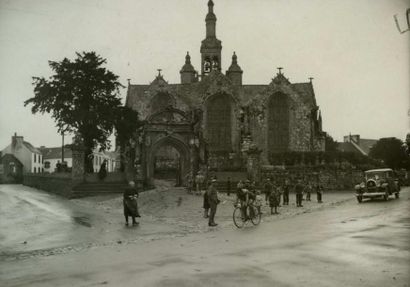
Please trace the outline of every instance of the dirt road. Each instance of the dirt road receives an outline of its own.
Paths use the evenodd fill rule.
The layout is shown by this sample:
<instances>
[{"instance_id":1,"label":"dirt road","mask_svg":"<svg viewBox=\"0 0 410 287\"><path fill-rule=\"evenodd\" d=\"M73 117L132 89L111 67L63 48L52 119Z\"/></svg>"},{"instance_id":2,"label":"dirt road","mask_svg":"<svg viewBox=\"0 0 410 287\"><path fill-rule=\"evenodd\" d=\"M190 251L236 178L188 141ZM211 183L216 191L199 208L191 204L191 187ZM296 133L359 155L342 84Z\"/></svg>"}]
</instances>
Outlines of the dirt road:
<instances>
[{"instance_id":1,"label":"dirt road","mask_svg":"<svg viewBox=\"0 0 410 287\"><path fill-rule=\"evenodd\" d=\"M231 207L228 203L220 208L219 217L220 227L208 228L201 217L200 198L184 196L183 191L175 191L160 195L147 193L141 203L154 202L149 210L142 208L144 217L139 228L123 228L120 211L116 210L119 198L103 199L96 198L69 202L71 214L88 211L82 215L89 226L71 220L72 228L65 240L54 240L55 248L35 248L24 250L12 249L12 238L2 231L2 237L9 246L9 250L1 249L0 278L1 286L204 286L409 286L410 252L410 189L403 189L400 200L378 201L359 204L348 194L327 195L328 202L323 205L307 202L304 208L297 209L293 206L282 208L280 217L266 216L260 226L239 230L234 228L230 219ZM1 219L2 230L5 225L3 218L4 210L2 200ZM100 232L108 226L112 226L108 232ZM22 240L21 234L14 236L15 240ZM160 208L165 203L169 206Z\"/></svg>"}]
</instances>

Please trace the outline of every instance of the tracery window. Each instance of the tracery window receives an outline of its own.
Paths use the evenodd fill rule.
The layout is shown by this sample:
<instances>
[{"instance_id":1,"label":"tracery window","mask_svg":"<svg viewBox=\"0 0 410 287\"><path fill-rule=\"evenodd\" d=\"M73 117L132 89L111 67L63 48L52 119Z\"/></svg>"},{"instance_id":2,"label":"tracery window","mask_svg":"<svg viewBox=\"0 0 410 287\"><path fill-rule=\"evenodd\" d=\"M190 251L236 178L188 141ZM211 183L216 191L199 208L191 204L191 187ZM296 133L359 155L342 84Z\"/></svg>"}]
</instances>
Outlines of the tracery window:
<instances>
[{"instance_id":1,"label":"tracery window","mask_svg":"<svg viewBox=\"0 0 410 287\"><path fill-rule=\"evenodd\" d=\"M172 105L172 100L171 96L167 93L161 92L163 93L158 93L158 94L154 96L151 102L151 114L154 114L165 109L166 108Z\"/></svg>"},{"instance_id":2,"label":"tracery window","mask_svg":"<svg viewBox=\"0 0 410 287\"><path fill-rule=\"evenodd\" d=\"M209 146L210 151L231 151L231 145L232 147L231 138L231 101L228 95L223 94L219 94L212 97L208 100L207 105L207 135Z\"/></svg>"},{"instance_id":3,"label":"tracery window","mask_svg":"<svg viewBox=\"0 0 410 287\"><path fill-rule=\"evenodd\" d=\"M270 97L268 107L268 148L270 152L284 152L288 150L289 140L289 107L288 100L286 95L282 93L275 93Z\"/></svg>"}]
</instances>

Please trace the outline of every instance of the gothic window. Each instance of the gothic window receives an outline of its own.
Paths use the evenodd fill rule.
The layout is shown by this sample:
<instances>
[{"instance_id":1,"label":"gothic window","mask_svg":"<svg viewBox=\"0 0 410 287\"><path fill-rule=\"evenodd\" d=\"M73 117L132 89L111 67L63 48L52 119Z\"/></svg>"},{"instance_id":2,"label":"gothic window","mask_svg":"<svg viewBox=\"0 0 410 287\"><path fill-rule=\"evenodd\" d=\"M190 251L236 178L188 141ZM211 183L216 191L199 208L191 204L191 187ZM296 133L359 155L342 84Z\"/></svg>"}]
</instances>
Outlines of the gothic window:
<instances>
[{"instance_id":1,"label":"gothic window","mask_svg":"<svg viewBox=\"0 0 410 287\"><path fill-rule=\"evenodd\" d=\"M207 130L209 147L211 151L231 151L231 102L229 96L224 94L220 94L212 97L207 103Z\"/></svg>"},{"instance_id":2,"label":"gothic window","mask_svg":"<svg viewBox=\"0 0 410 287\"><path fill-rule=\"evenodd\" d=\"M211 70L211 62L209 58L205 58L204 63L204 73L206 73L206 74L210 72Z\"/></svg>"},{"instance_id":3,"label":"gothic window","mask_svg":"<svg viewBox=\"0 0 410 287\"><path fill-rule=\"evenodd\" d=\"M276 93L270 97L269 101L268 110L268 148L270 152L284 152L288 150L289 140L289 107L287 97L285 94L280 93Z\"/></svg>"},{"instance_id":4,"label":"gothic window","mask_svg":"<svg viewBox=\"0 0 410 287\"><path fill-rule=\"evenodd\" d=\"M217 57L214 57L212 61L212 69L213 71L218 70L219 70L219 62Z\"/></svg>"},{"instance_id":5,"label":"gothic window","mask_svg":"<svg viewBox=\"0 0 410 287\"><path fill-rule=\"evenodd\" d=\"M166 109L167 107L172 105L172 100L171 96L167 93L157 93L159 94L155 95L151 102L151 114L154 114L161 111Z\"/></svg>"}]
</instances>

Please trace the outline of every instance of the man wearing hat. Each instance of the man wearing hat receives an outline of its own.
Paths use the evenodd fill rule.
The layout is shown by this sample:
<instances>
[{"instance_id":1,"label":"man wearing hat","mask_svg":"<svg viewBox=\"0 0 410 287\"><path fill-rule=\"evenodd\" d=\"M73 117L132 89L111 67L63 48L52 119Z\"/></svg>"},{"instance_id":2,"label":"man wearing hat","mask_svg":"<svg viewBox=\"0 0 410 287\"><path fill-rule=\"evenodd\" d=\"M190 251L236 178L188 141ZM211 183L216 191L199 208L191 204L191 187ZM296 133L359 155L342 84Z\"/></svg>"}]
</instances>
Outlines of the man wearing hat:
<instances>
[{"instance_id":1,"label":"man wearing hat","mask_svg":"<svg viewBox=\"0 0 410 287\"><path fill-rule=\"evenodd\" d=\"M132 218L132 224L137 226L138 222L136 222L135 217L140 217L140 215L138 209L137 199L139 195L135 187L135 182L130 180L129 184L129 188L128 186L124 191L123 196L123 204L125 221L126 221L125 225L128 226L128 219L130 215Z\"/></svg>"},{"instance_id":2,"label":"man wearing hat","mask_svg":"<svg viewBox=\"0 0 410 287\"><path fill-rule=\"evenodd\" d=\"M217 225L214 220L217 208L217 206L220 202L219 198L218 200L218 195L216 187L216 178L212 179L207 192L208 194L208 200L210 208L209 222L208 225L211 226L217 226Z\"/></svg>"}]
</instances>

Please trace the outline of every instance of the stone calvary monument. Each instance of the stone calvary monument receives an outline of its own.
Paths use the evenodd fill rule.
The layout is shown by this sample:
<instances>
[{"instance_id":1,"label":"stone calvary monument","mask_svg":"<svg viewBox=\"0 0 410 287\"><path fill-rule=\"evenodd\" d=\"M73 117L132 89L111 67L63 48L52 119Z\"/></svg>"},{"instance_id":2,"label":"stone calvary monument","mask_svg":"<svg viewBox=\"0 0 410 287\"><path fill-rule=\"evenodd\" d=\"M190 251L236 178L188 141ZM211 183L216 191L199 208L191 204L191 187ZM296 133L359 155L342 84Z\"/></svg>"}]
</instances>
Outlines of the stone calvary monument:
<instances>
[{"instance_id":1,"label":"stone calvary monument","mask_svg":"<svg viewBox=\"0 0 410 287\"><path fill-rule=\"evenodd\" d=\"M153 184L155 169L159 166L167 164L167 157L175 156L173 163L178 173L177 183L183 184L189 174L194 175L201 169L228 170L237 170L254 165L256 153L261 158L256 161L261 164L269 164L269 158L271 154L292 151L300 152L317 151L324 151L325 134L322 130L322 120L320 111L316 101L312 81L301 83L291 83L282 72L282 68L278 68L278 72L269 84L263 85L243 85L242 80L243 72L238 63L238 56L233 53L231 64L224 74L221 67L222 43L216 36L216 17L214 13L214 2L209 0L206 18L206 37L201 44L201 65L199 73L191 63L189 52L185 57L185 62L180 71L181 84L169 84L159 70L157 76L150 84L142 85L128 84L126 105L139 112L141 119L146 120L146 125L135 134L130 149L126 153L133 170L139 179L149 185ZM249 149L252 150L251 163L248 162Z\"/></svg>"}]
</instances>

